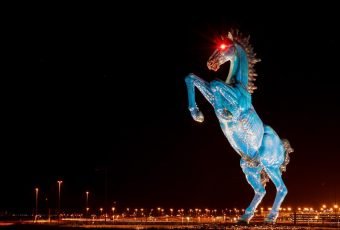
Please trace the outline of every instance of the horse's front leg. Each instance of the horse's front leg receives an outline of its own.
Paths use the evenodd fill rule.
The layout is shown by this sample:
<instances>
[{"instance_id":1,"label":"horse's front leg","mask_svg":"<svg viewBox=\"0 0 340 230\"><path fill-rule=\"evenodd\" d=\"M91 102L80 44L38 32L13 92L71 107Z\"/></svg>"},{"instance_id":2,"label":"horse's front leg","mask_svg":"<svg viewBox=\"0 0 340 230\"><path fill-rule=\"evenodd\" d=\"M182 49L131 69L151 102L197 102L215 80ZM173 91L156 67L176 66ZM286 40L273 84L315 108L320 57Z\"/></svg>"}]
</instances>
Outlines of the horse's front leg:
<instances>
[{"instance_id":1,"label":"horse's front leg","mask_svg":"<svg viewBox=\"0 0 340 230\"><path fill-rule=\"evenodd\" d=\"M214 107L216 112L218 116L224 118L222 119L230 120L234 117L235 118L237 118L239 114L238 105L238 98L237 94L233 88L218 80L215 80L210 83L210 87L214 95L215 100L214 103Z\"/></svg>"},{"instance_id":2,"label":"horse's front leg","mask_svg":"<svg viewBox=\"0 0 340 230\"><path fill-rule=\"evenodd\" d=\"M209 85L209 83L203 80L197 76L191 73L185 79L186 84L188 93L188 97L189 109L194 120L198 122L203 122L204 118L203 114L199 109L196 103L195 98L195 87L199 90L208 101L213 105L214 103L214 97Z\"/></svg>"}]
</instances>

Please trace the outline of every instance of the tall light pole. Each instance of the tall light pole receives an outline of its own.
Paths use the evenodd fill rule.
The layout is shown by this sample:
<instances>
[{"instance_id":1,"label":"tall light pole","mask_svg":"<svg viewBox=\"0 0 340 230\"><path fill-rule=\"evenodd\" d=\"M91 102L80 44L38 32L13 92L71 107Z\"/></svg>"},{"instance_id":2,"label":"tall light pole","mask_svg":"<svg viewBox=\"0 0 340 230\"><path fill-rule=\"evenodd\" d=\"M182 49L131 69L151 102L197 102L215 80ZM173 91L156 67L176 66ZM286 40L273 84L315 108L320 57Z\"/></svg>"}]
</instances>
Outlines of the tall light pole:
<instances>
[{"instance_id":1,"label":"tall light pole","mask_svg":"<svg viewBox=\"0 0 340 230\"><path fill-rule=\"evenodd\" d=\"M60 180L56 182L58 182L58 214L60 214L61 204L60 206L61 202L61 185L63 181Z\"/></svg>"},{"instance_id":2,"label":"tall light pole","mask_svg":"<svg viewBox=\"0 0 340 230\"><path fill-rule=\"evenodd\" d=\"M101 211L100 219L102 217L103 209L104 208L100 208L100 213Z\"/></svg>"},{"instance_id":3,"label":"tall light pole","mask_svg":"<svg viewBox=\"0 0 340 230\"><path fill-rule=\"evenodd\" d=\"M88 203L89 195L89 191L86 191L86 208L88 208Z\"/></svg>"},{"instance_id":4,"label":"tall light pole","mask_svg":"<svg viewBox=\"0 0 340 230\"><path fill-rule=\"evenodd\" d=\"M86 215L88 215L88 209L89 211L88 203L89 195L89 191L86 191Z\"/></svg>"},{"instance_id":5,"label":"tall light pole","mask_svg":"<svg viewBox=\"0 0 340 230\"><path fill-rule=\"evenodd\" d=\"M38 195L39 189L37 188L35 188L35 221L37 219L38 211Z\"/></svg>"},{"instance_id":6,"label":"tall light pole","mask_svg":"<svg viewBox=\"0 0 340 230\"><path fill-rule=\"evenodd\" d=\"M50 209L48 201L48 197L45 198L47 211L48 220L50 223L51 218L50 220Z\"/></svg>"},{"instance_id":7,"label":"tall light pole","mask_svg":"<svg viewBox=\"0 0 340 230\"><path fill-rule=\"evenodd\" d=\"M334 206L336 219L337 223L337 227L339 227L339 221L338 210L339 206L336 204Z\"/></svg>"}]
</instances>

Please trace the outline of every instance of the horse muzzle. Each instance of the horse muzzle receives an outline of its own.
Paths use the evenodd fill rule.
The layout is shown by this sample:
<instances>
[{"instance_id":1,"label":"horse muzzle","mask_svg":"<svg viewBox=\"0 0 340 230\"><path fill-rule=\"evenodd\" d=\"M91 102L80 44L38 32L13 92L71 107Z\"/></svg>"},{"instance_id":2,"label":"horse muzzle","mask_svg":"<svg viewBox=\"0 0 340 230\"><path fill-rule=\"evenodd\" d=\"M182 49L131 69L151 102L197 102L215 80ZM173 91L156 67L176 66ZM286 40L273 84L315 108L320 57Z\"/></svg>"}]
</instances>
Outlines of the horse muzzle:
<instances>
[{"instance_id":1,"label":"horse muzzle","mask_svg":"<svg viewBox=\"0 0 340 230\"><path fill-rule=\"evenodd\" d=\"M207 66L209 70L217 71L219 68L219 63L217 61L213 60L209 60L207 63Z\"/></svg>"}]
</instances>

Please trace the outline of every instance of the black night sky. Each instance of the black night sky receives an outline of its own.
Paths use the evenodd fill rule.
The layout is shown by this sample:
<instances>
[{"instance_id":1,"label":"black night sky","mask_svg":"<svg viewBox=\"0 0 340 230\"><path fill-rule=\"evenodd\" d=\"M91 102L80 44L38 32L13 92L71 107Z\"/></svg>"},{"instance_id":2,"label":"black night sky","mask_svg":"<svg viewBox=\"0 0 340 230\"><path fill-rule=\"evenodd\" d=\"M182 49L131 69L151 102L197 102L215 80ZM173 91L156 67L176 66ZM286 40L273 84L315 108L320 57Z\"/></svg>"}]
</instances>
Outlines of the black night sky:
<instances>
[{"instance_id":1,"label":"black night sky","mask_svg":"<svg viewBox=\"0 0 340 230\"><path fill-rule=\"evenodd\" d=\"M211 208L246 207L253 196L253 191L247 183L239 165L239 158L223 135L212 108L201 95L197 94L197 102L205 116L205 122L200 124L193 121L187 109L187 98L184 78L190 71L208 81L221 77L226 73L213 73L206 68L206 62L215 47L214 38L230 28L238 28L244 33L250 35L255 51L262 60L256 67L259 76L257 80L258 89L253 95L253 104L263 121L274 128L281 138L288 138L295 151L283 177L289 191L283 206L333 204L340 201L339 92L339 56L338 14L331 9L337 7L316 5L300 8L284 5L242 8L235 5L227 9L228 4L192 7L162 3L155 5L143 3L139 6L100 5L52 6L16 6L4 17L9 41L3 44L9 52L3 64L6 70L2 75L2 130L0 210L31 210L34 205L34 187L39 186L41 203L48 196L51 208L57 204L57 180L62 179L62 207L83 209L85 204L85 191L90 191L90 205L97 207L104 206L106 190L108 207L116 201L117 207ZM263 203L266 207L272 204L275 193L274 185L269 182Z\"/></svg>"}]
</instances>

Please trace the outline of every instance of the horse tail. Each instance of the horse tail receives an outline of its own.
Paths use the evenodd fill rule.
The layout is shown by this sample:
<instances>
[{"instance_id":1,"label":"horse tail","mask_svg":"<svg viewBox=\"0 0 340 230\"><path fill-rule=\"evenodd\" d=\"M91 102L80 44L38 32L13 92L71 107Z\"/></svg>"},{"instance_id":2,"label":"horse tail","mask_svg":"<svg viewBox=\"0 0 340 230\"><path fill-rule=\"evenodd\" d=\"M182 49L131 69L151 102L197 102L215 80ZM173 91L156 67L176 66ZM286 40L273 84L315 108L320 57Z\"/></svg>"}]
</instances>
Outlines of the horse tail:
<instances>
[{"instance_id":1,"label":"horse tail","mask_svg":"<svg viewBox=\"0 0 340 230\"><path fill-rule=\"evenodd\" d=\"M291 146L288 140L286 139L282 139L283 146L285 151L284 156L285 154L285 159L281 166L280 167L281 172L285 172L286 171L286 167L290 161L290 159L289 154L293 152L294 152L294 150Z\"/></svg>"}]
</instances>

